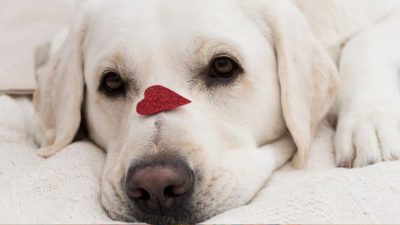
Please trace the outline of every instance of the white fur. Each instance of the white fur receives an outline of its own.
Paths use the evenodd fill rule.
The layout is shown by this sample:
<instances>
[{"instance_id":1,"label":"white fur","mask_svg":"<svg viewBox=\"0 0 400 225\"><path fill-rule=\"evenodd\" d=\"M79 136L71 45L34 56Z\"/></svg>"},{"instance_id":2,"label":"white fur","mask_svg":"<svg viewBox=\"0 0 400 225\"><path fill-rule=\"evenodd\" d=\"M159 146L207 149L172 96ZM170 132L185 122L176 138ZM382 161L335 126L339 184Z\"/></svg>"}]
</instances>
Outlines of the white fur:
<instances>
[{"instance_id":1,"label":"white fur","mask_svg":"<svg viewBox=\"0 0 400 225\"><path fill-rule=\"evenodd\" d=\"M342 52L340 63L340 72L342 76L342 81L337 103L339 118L336 139L336 160L338 165L352 165L358 167L399 158L400 154L400 97L399 93L400 45L400 13L372 26L367 30L360 33L347 43Z\"/></svg>"},{"instance_id":2,"label":"white fur","mask_svg":"<svg viewBox=\"0 0 400 225\"><path fill-rule=\"evenodd\" d=\"M399 21L394 12L395 1L388 0L386 5L377 1L309 0L205 0L201 1L175 0L168 1L154 0L88 0L82 3L63 45L53 50L49 62L38 70L39 88L35 96L36 109L46 135L42 143L47 143L39 153L44 156L50 156L72 142L80 123L80 112L82 103L89 134L95 143L108 152L102 180L102 203L113 219L135 221L134 214L126 206L127 198L120 184L132 162L148 156L164 153L177 153L183 156L203 180L196 184L193 201L195 208L192 219L183 222L199 222L216 214L248 203L264 185L271 173L292 157L297 146L297 153L294 161L296 166L305 165L310 145L319 123L333 105L338 83L338 67L340 76L339 96L332 111L333 117L338 115L337 160L338 165L352 164L357 151L354 166L360 166L397 157L399 111L396 103L398 96L397 74L400 62ZM190 84L197 63L207 65L214 54L222 52L236 56L246 71L232 86L209 89L200 81ZM177 110L145 118L136 113L135 106L143 97L144 89L155 84L164 85L190 99L193 103ZM98 92L101 72L110 67L136 81L136 90L131 88L126 99L112 100ZM152 140L156 133L158 141Z\"/></svg>"}]
</instances>

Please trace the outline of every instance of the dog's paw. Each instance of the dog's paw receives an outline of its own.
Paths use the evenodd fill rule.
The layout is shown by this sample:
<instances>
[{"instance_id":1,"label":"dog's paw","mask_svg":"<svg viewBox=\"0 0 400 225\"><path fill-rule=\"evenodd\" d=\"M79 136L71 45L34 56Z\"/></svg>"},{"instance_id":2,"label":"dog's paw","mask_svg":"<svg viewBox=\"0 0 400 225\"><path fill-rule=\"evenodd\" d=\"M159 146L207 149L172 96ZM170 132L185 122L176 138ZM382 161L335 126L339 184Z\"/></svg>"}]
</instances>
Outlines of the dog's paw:
<instances>
[{"instance_id":1,"label":"dog's paw","mask_svg":"<svg viewBox=\"0 0 400 225\"><path fill-rule=\"evenodd\" d=\"M400 110L396 109L391 109L384 112L369 113L365 112L359 113L342 113L339 117L335 139L335 147L336 151L335 158L338 166L350 168L353 167L362 167L384 161L398 160L400 157Z\"/></svg>"}]
</instances>

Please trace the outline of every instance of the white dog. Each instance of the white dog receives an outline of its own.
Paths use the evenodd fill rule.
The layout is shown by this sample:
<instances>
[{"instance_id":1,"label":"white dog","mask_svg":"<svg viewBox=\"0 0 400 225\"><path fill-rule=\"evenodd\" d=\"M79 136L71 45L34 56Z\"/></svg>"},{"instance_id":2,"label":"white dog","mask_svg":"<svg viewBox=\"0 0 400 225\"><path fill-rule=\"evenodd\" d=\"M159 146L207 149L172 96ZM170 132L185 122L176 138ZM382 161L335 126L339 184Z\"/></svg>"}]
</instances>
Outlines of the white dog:
<instances>
[{"instance_id":1,"label":"white dog","mask_svg":"<svg viewBox=\"0 0 400 225\"><path fill-rule=\"evenodd\" d=\"M91 139L108 153L102 180L102 204L111 217L118 220L158 223L196 223L227 210L249 203L266 183L273 170L287 162L297 152L293 160L297 166L305 166L310 145L319 123L329 112L337 128L336 143L336 159L338 166L357 167L400 158L400 98L399 85L400 51L400 17L397 0L147 0L87 0L82 3L69 30L54 41L48 59L38 69L38 88L34 100L38 116L44 131L43 147L38 154L48 158L72 142L81 124L85 125ZM180 107L143 115L136 110L138 103L145 98L144 92L160 84L192 102Z\"/></svg>"}]
</instances>

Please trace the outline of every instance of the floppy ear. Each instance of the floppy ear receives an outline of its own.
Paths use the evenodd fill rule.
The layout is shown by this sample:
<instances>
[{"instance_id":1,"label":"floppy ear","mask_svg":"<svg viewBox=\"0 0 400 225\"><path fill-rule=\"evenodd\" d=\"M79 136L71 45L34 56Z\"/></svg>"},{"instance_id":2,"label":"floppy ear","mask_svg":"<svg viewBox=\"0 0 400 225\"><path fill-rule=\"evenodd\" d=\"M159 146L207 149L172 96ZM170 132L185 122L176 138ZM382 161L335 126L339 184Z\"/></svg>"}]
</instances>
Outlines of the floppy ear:
<instances>
[{"instance_id":1,"label":"floppy ear","mask_svg":"<svg viewBox=\"0 0 400 225\"><path fill-rule=\"evenodd\" d=\"M38 57L36 61L37 68L36 70L37 88L34 95L34 104L37 117L43 132L41 143L41 148L37 153L44 157L48 157L58 152L72 142L79 128L81 119L81 107L83 99L84 86L82 52L81 48L84 37L84 26L81 17L74 24L68 32L56 38L49 47L44 46L38 49L36 56Z\"/></svg>"},{"instance_id":2,"label":"floppy ear","mask_svg":"<svg viewBox=\"0 0 400 225\"><path fill-rule=\"evenodd\" d=\"M293 162L296 167L303 167L309 154L310 146L315 134L317 127L326 114L333 103L337 91L338 79L337 67L324 48L314 35L308 22L299 10L289 2L284 0L274 1L275 5L272 11L269 12L274 16L266 18L270 24L271 28L276 52L278 67L278 73L281 89L281 99L284 117L288 128L297 146L298 150Z\"/></svg>"}]
</instances>

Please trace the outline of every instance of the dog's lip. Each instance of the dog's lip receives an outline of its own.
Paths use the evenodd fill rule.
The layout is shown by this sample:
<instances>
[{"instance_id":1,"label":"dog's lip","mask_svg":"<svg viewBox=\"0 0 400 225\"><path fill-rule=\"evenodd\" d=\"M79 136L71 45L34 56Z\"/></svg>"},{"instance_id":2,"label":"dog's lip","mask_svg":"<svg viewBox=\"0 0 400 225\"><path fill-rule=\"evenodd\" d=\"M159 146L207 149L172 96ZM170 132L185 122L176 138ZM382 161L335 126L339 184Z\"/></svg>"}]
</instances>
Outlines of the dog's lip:
<instances>
[{"instance_id":1,"label":"dog's lip","mask_svg":"<svg viewBox=\"0 0 400 225\"><path fill-rule=\"evenodd\" d=\"M152 215L148 215L143 213L139 213L138 215L134 215L134 216L137 220L132 222L135 222L151 224L197 224L202 222L206 220L204 219L199 219L194 213L188 212L187 213L175 216Z\"/></svg>"},{"instance_id":2,"label":"dog's lip","mask_svg":"<svg viewBox=\"0 0 400 225\"><path fill-rule=\"evenodd\" d=\"M166 215L161 214L157 215L153 214L149 214L140 210L135 205L133 202L129 202L127 206L129 210L126 215L118 213L122 219L121 221L136 223L159 224L196 224L206 220L206 219L199 218L199 216L188 207L182 212L178 214L170 215L172 214ZM187 205L191 205L190 203Z\"/></svg>"}]
</instances>

